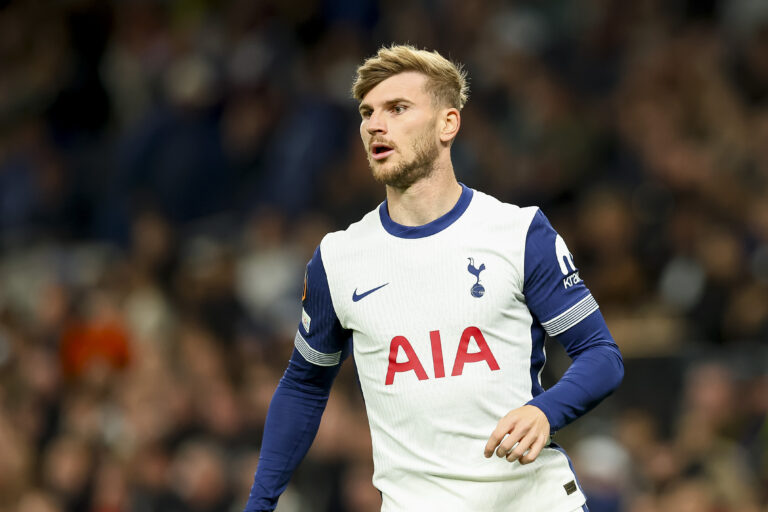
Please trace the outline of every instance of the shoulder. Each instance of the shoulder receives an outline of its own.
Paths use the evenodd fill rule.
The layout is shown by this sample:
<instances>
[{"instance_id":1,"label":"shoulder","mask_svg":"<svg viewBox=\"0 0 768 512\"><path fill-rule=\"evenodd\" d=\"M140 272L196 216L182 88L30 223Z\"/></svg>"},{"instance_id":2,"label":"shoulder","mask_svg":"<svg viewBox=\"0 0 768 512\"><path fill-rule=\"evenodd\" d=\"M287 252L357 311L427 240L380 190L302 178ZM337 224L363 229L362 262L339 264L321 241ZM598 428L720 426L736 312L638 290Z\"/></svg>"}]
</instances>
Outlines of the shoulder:
<instances>
[{"instance_id":1,"label":"shoulder","mask_svg":"<svg viewBox=\"0 0 768 512\"><path fill-rule=\"evenodd\" d=\"M502 254L505 260L509 262L511 273L518 289L523 292L526 251L528 233L539 209L538 207L521 207L517 205L504 202L488 194L475 190L473 201L468 210L469 215L463 227L467 236L478 240Z\"/></svg>"},{"instance_id":2,"label":"shoulder","mask_svg":"<svg viewBox=\"0 0 768 512\"><path fill-rule=\"evenodd\" d=\"M369 212L358 221L349 225L346 229L333 232L326 234L321 242L320 247L323 259L326 265L330 262L335 261L362 247L369 245L374 238L379 235L382 228L379 219L378 207Z\"/></svg>"},{"instance_id":3,"label":"shoulder","mask_svg":"<svg viewBox=\"0 0 768 512\"><path fill-rule=\"evenodd\" d=\"M504 202L489 194L476 190L475 189L472 207L474 212L480 215L488 222L496 224L502 224L526 231L533 221L540 209L538 206L531 206L523 207L513 204Z\"/></svg>"}]
</instances>

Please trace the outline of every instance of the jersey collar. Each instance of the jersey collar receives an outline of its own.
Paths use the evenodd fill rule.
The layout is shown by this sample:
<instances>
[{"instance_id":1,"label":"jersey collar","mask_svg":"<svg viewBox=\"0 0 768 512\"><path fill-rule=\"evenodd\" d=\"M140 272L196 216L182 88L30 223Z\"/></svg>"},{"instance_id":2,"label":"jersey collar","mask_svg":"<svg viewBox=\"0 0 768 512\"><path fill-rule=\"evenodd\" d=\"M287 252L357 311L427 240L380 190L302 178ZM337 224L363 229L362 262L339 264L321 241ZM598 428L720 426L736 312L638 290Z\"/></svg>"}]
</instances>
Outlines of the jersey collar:
<instances>
[{"instance_id":1,"label":"jersey collar","mask_svg":"<svg viewBox=\"0 0 768 512\"><path fill-rule=\"evenodd\" d=\"M451 210L442 216L429 223L419 226L406 226L399 224L392 220L389 214L386 200L379 206L379 214L382 225L387 232L392 235L401 238L412 239L421 238L433 235L445 229L453 223L465 212L469 205L473 196L473 190L461 183L462 192L457 202Z\"/></svg>"}]
</instances>

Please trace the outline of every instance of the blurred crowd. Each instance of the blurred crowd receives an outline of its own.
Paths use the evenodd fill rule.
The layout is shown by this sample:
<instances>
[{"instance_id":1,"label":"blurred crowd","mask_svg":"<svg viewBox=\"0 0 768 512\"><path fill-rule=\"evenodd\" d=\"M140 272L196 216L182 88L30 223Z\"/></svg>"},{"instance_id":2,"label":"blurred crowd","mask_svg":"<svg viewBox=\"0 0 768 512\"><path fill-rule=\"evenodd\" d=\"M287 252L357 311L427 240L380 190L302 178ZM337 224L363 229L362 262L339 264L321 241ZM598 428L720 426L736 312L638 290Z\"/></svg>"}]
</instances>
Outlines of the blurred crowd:
<instances>
[{"instance_id":1,"label":"blurred crowd","mask_svg":"<svg viewBox=\"0 0 768 512\"><path fill-rule=\"evenodd\" d=\"M343 228L383 201L383 190L370 177L358 132L358 113L349 91L356 65L382 45L397 41L437 50L466 65L472 90L452 156L460 181L511 203L541 206L567 242L626 359L626 376L620 392L557 436L572 456L593 512L768 512L768 3L760 0L567 0L510 2L498 0L232 0L1 0L0 5L0 512L225 512L242 510L252 481L268 403L291 353L305 264L325 232ZM362 512L379 510L380 497L371 484L370 437L353 366L348 360L336 383L317 438L280 503L279 512ZM546 378L551 384L567 365L568 359L552 345Z\"/></svg>"}]
</instances>

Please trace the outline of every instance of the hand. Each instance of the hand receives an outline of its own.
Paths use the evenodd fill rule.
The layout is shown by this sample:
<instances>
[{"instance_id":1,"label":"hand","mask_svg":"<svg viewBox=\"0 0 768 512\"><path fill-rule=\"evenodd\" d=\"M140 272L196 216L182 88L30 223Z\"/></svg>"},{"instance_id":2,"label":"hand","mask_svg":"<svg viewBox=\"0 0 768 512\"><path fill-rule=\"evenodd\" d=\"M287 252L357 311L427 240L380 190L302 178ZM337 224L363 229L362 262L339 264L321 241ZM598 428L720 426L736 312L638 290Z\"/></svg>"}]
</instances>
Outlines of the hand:
<instances>
[{"instance_id":1,"label":"hand","mask_svg":"<svg viewBox=\"0 0 768 512\"><path fill-rule=\"evenodd\" d=\"M518 459L521 465L533 462L538 456L542 449L546 445L550 435L550 424L545 414L537 407L530 405L525 405L508 413L498 422L485 447L484 454L486 458L490 458L495 450L498 457L505 457L510 463Z\"/></svg>"}]
</instances>

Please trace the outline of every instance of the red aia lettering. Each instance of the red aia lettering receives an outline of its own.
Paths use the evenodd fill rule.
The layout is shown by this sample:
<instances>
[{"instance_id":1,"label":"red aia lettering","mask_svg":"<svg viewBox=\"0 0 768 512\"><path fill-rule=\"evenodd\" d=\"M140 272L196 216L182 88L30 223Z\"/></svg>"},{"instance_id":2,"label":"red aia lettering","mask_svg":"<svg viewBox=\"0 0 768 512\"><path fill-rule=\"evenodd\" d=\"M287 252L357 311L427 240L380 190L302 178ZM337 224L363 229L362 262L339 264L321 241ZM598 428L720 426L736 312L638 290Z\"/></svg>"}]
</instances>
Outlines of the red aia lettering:
<instances>
[{"instance_id":1,"label":"red aia lettering","mask_svg":"<svg viewBox=\"0 0 768 512\"><path fill-rule=\"evenodd\" d=\"M462 375L464 364L470 362L486 361L489 367L492 371L499 370L499 366L480 330L476 327L471 326L465 329L461 337L451 376ZM471 337L474 338L479 349L479 352L469 353L467 351Z\"/></svg>"},{"instance_id":2,"label":"red aia lettering","mask_svg":"<svg viewBox=\"0 0 768 512\"><path fill-rule=\"evenodd\" d=\"M461 336L451 375L456 376L462 375L465 363L471 363L485 361L492 372L500 368L491 350L479 328L471 326L464 330ZM419 359L409 341L403 336L397 336L392 339L390 346L388 369L384 385L393 385L395 374L401 372L414 371L419 380L426 380L428 377ZM441 338L439 330L429 332L435 378L445 378L445 372ZM479 349L478 352L468 353L470 339L474 339ZM397 356L401 347L407 358L405 362L397 362Z\"/></svg>"},{"instance_id":3,"label":"red aia lettering","mask_svg":"<svg viewBox=\"0 0 768 512\"><path fill-rule=\"evenodd\" d=\"M435 374L435 378L440 378L445 377L445 373L443 359L441 339L439 330L430 332L430 337L433 360L433 365Z\"/></svg>"},{"instance_id":4,"label":"red aia lettering","mask_svg":"<svg viewBox=\"0 0 768 512\"><path fill-rule=\"evenodd\" d=\"M409 341L403 336L396 336L391 341L389 357L389 364L385 384L390 386L393 382L395 373L414 370L419 380L424 380L428 379L427 375ZM407 359L405 362L397 363L397 355L400 348L405 352Z\"/></svg>"}]
</instances>

